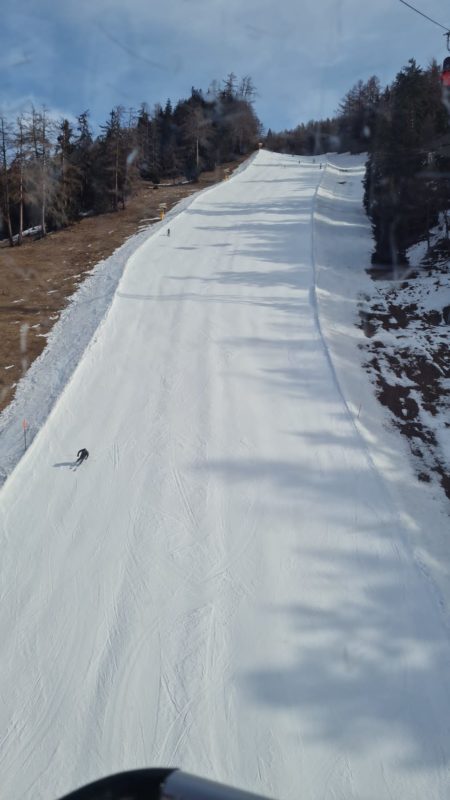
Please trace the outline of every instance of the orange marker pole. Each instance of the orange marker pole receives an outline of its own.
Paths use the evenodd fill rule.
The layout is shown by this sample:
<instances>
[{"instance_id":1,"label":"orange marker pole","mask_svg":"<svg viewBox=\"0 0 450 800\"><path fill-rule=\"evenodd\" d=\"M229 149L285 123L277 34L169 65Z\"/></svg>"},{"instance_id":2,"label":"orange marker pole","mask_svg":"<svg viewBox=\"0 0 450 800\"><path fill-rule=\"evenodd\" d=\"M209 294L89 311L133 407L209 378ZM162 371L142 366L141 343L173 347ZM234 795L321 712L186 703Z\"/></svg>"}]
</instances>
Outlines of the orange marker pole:
<instances>
[{"instance_id":1,"label":"orange marker pole","mask_svg":"<svg viewBox=\"0 0 450 800\"><path fill-rule=\"evenodd\" d=\"M24 435L24 448L26 452L27 446L27 432L28 424L26 420L24 419L22 424Z\"/></svg>"}]
</instances>

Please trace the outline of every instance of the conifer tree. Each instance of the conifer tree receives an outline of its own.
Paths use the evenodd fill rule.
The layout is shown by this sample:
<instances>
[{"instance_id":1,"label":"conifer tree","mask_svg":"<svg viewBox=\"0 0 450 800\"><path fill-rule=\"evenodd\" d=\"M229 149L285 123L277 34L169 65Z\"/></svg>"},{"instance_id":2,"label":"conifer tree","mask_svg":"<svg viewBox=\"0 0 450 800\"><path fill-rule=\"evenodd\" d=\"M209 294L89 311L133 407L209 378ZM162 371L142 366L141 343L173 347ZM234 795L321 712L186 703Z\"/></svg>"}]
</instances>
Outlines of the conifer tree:
<instances>
[{"instance_id":1,"label":"conifer tree","mask_svg":"<svg viewBox=\"0 0 450 800\"><path fill-rule=\"evenodd\" d=\"M86 110L79 115L77 119L77 135L75 135L71 157L72 163L76 170L78 177L78 186L76 190L76 205L78 212L86 213L94 210L96 194L94 184L94 143L89 121L89 111Z\"/></svg>"},{"instance_id":2,"label":"conifer tree","mask_svg":"<svg viewBox=\"0 0 450 800\"><path fill-rule=\"evenodd\" d=\"M103 134L99 142L100 161L98 165L102 169L97 171L97 179L98 183L97 190L102 183L110 202L110 207L113 211L117 211L120 203L125 207L125 198L124 193L126 177L126 162L127 152L126 147L127 143L123 123L124 110L122 106L116 106L110 113L108 122L101 127Z\"/></svg>"},{"instance_id":3,"label":"conifer tree","mask_svg":"<svg viewBox=\"0 0 450 800\"><path fill-rule=\"evenodd\" d=\"M27 121L26 134L26 139L29 145L29 158L26 163L26 191L29 198L38 209L38 217L40 225L41 235L45 236L47 232L47 217L49 201L54 191L54 185L52 179L52 166L50 161L52 126L49 120L47 110L44 105L39 112L33 105Z\"/></svg>"},{"instance_id":4,"label":"conifer tree","mask_svg":"<svg viewBox=\"0 0 450 800\"><path fill-rule=\"evenodd\" d=\"M0 115L0 230L3 228L2 221L3 218L10 246L14 246L11 218L10 163L11 137L11 130L10 126L3 115Z\"/></svg>"},{"instance_id":5,"label":"conifer tree","mask_svg":"<svg viewBox=\"0 0 450 800\"><path fill-rule=\"evenodd\" d=\"M82 179L75 158L76 149L73 129L68 119L64 119L59 123L57 135L55 153L56 157L54 167L59 180L58 192L53 203L52 214L53 227L60 227L66 225L78 215L79 209L79 196Z\"/></svg>"},{"instance_id":6,"label":"conifer tree","mask_svg":"<svg viewBox=\"0 0 450 800\"><path fill-rule=\"evenodd\" d=\"M375 128L375 133L371 146L365 185L365 204L372 220L376 245L372 261L388 266L406 263L406 249L421 237L427 238L430 226L435 223L442 199L440 188L438 161L434 156L435 141L448 130L448 123L441 100L438 71L435 64L424 72L413 59L397 75L392 85L385 90L380 103Z\"/></svg>"}]
</instances>

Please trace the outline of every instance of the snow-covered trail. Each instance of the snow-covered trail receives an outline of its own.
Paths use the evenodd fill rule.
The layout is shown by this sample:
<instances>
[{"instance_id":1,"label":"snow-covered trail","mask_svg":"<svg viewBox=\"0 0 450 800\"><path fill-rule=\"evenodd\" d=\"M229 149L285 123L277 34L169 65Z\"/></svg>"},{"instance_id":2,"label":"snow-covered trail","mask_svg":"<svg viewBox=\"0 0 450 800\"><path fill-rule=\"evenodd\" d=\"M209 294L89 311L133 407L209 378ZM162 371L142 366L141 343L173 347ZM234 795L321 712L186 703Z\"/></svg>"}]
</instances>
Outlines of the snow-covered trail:
<instances>
[{"instance_id":1,"label":"snow-covered trail","mask_svg":"<svg viewBox=\"0 0 450 800\"><path fill-rule=\"evenodd\" d=\"M450 790L450 645L435 595L414 562L391 497L348 413L317 324L314 286L312 218L318 184L324 173L317 163L261 152L248 168L228 182L204 194L170 224L170 238L161 230L131 257L109 313L46 424L0 494L1 531L0 598L0 769L3 798L52 798L106 773L146 765L172 765L286 800L328 798L445 798ZM335 258L339 261L343 226L356 209L349 199L349 183L359 192L362 171L350 172L341 192L338 171L327 167L327 219L341 223ZM75 472L68 466L80 446L90 449L90 460Z\"/></svg>"}]
</instances>

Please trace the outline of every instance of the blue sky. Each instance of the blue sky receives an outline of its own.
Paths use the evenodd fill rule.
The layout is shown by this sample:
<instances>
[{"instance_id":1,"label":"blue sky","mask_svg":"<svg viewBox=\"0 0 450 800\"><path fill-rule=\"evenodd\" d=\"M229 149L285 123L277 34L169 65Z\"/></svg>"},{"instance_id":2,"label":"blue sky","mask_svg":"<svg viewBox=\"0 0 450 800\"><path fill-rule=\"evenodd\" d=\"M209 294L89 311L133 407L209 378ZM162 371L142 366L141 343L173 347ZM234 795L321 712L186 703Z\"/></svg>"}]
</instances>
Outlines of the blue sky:
<instances>
[{"instance_id":1,"label":"blue sky","mask_svg":"<svg viewBox=\"0 0 450 800\"><path fill-rule=\"evenodd\" d=\"M94 124L104 122L112 106L138 107L142 101L164 103L168 97L175 101L190 94L191 85L206 89L211 81L224 79L231 70L239 76L251 75L258 90L255 108L265 127L279 130L309 119L333 115L341 98L356 81L377 73L383 84L391 81L399 69L413 56L423 67L435 56L440 62L446 53L442 31L395 0L309 0L206 0L59 0L22 0L15 10L11 2L2 13L0 29L0 59L1 69L0 107L10 115L32 102L45 105L55 113L72 117L89 108ZM424 12L450 27L450 8L446 0L416 0Z\"/></svg>"}]
</instances>

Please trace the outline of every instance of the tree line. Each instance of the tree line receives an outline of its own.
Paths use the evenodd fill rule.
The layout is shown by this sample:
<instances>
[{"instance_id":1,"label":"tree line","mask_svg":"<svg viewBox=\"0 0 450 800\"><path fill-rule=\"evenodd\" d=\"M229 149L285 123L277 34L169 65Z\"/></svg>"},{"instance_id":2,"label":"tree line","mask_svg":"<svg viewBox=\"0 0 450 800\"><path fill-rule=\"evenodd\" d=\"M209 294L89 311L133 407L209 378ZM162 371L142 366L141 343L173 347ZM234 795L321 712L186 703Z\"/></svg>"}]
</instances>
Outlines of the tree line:
<instances>
[{"instance_id":1,"label":"tree line","mask_svg":"<svg viewBox=\"0 0 450 800\"><path fill-rule=\"evenodd\" d=\"M369 153L365 183L364 203L372 222L375 239L375 248L372 259L373 263L388 266L407 263L407 249L413 244L422 240L430 243L430 231L442 214L448 239L447 211L450 205L450 132L449 115L440 81L440 69L434 61L427 69L420 68L413 58L397 75L393 82L381 93L374 119L373 130L368 149Z\"/></svg>"},{"instance_id":2,"label":"tree line","mask_svg":"<svg viewBox=\"0 0 450 800\"><path fill-rule=\"evenodd\" d=\"M169 99L164 106L156 104L152 109L144 102L137 111L119 106L113 108L98 135L94 135L88 110L81 113L74 123L67 119L54 120L45 107L22 112L13 121L0 112L0 237L7 238L12 246L21 244L24 230L37 226L41 237L49 231L63 227L85 215L116 211L125 205L137 182L144 180L157 184L163 179L183 178L194 182L202 172L254 150L261 136L262 127L253 107L256 92L251 78L247 75L240 80L231 72L222 83L213 82L206 92L192 88L190 97L178 101L174 107Z\"/></svg>"},{"instance_id":3,"label":"tree line","mask_svg":"<svg viewBox=\"0 0 450 800\"><path fill-rule=\"evenodd\" d=\"M295 155L313 155L329 152L346 152L359 153L367 150L381 93L379 79L373 75L366 82L359 80L347 93L341 102L334 117L321 120L313 120L299 125L294 129L276 133L269 129L263 143L268 149Z\"/></svg>"},{"instance_id":4,"label":"tree line","mask_svg":"<svg viewBox=\"0 0 450 800\"><path fill-rule=\"evenodd\" d=\"M391 84L382 89L378 77L372 76L366 82L359 80L343 98L333 118L300 125L294 129L278 133L268 131L265 141L266 146L280 152L311 155L327 152L369 153L364 187L364 204L372 223L375 245L372 262L388 267L407 262L407 248L421 240L430 241L430 230L442 217L447 239L449 228L447 212L450 206L450 97L443 96L439 67L435 61L424 70L412 59L397 75Z\"/></svg>"}]
</instances>

